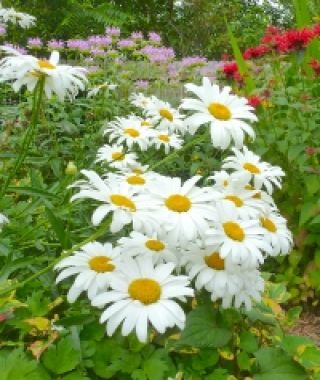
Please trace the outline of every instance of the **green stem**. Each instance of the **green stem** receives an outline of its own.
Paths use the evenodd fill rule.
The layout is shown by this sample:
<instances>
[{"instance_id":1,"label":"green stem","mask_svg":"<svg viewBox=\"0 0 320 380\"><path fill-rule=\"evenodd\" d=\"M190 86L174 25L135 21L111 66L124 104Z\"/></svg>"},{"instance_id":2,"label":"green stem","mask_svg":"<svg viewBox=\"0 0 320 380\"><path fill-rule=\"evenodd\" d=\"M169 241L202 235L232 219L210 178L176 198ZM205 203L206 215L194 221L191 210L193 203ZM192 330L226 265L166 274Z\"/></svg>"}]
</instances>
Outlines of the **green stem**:
<instances>
[{"instance_id":1,"label":"green stem","mask_svg":"<svg viewBox=\"0 0 320 380\"><path fill-rule=\"evenodd\" d=\"M43 93L45 78L43 77L38 83L34 91L33 95L32 114L31 121L30 125L27 130L24 137L19 155L16 160L14 166L6 180L0 194L0 200L4 196L12 180L15 176L22 164L27 154L34 135L35 129L38 122Z\"/></svg>"},{"instance_id":2,"label":"green stem","mask_svg":"<svg viewBox=\"0 0 320 380\"><path fill-rule=\"evenodd\" d=\"M100 237L105 233L109 226L111 222L111 217L109 217L106 222L99 227L96 231L87 238L75 245L71 248L65 251L57 258L56 258L44 268L37 272L32 275L23 281L16 284L0 290L0 297L6 294L22 287L33 281L50 270L59 262L64 258L71 255L73 253L78 250L86 244Z\"/></svg>"},{"instance_id":3,"label":"green stem","mask_svg":"<svg viewBox=\"0 0 320 380\"><path fill-rule=\"evenodd\" d=\"M180 149L173 152L167 156L150 167L150 170L154 170L154 169L171 161L180 155L181 153L186 151L195 145L201 142L207 138L209 133L209 129L207 129L204 133L196 138L192 139L190 142L185 145Z\"/></svg>"}]
</instances>

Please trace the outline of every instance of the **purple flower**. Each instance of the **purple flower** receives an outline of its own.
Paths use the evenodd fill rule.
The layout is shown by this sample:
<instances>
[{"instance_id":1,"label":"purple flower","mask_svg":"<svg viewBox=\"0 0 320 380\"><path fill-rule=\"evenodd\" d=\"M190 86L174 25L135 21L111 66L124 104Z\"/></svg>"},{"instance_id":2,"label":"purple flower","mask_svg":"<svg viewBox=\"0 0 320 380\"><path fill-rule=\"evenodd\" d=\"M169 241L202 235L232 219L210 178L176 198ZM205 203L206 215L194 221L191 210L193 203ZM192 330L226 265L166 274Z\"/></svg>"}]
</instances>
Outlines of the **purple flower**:
<instances>
[{"instance_id":1,"label":"purple flower","mask_svg":"<svg viewBox=\"0 0 320 380\"><path fill-rule=\"evenodd\" d=\"M148 33L149 41L158 43L161 42L161 37L158 33L152 32L150 32Z\"/></svg>"},{"instance_id":2,"label":"purple flower","mask_svg":"<svg viewBox=\"0 0 320 380\"><path fill-rule=\"evenodd\" d=\"M6 30L5 26L1 25L0 26L0 36L2 36L6 34Z\"/></svg>"},{"instance_id":3,"label":"purple flower","mask_svg":"<svg viewBox=\"0 0 320 380\"><path fill-rule=\"evenodd\" d=\"M105 32L107 35L114 36L119 36L120 34L120 28L116 27L112 27L112 26L110 27L106 27Z\"/></svg>"},{"instance_id":4,"label":"purple flower","mask_svg":"<svg viewBox=\"0 0 320 380\"><path fill-rule=\"evenodd\" d=\"M89 43L87 40L73 39L69 39L71 40L67 40L67 47L71 49L86 51L90 49Z\"/></svg>"},{"instance_id":5,"label":"purple flower","mask_svg":"<svg viewBox=\"0 0 320 380\"><path fill-rule=\"evenodd\" d=\"M175 56L174 50L171 48L161 47L157 47L150 45L148 45L139 51L143 54L152 62L155 63L164 63L172 60Z\"/></svg>"},{"instance_id":6,"label":"purple flower","mask_svg":"<svg viewBox=\"0 0 320 380\"><path fill-rule=\"evenodd\" d=\"M134 40L133 42L131 39L123 39L118 41L118 47L121 48L131 48L135 46Z\"/></svg>"},{"instance_id":7,"label":"purple flower","mask_svg":"<svg viewBox=\"0 0 320 380\"><path fill-rule=\"evenodd\" d=\"M27 44L28 47L33 48L37 48L42 47L43 44L40 38L38 37L34 38L29 38Z\"/></svg>"},{"instance_id":8,"label":"purple flower","mask_svg":"<svg viewBox=\"0 0 320 380\"><path fill-rule=\"evenodd\" d=\"M89 73L95 73L99 71L100 70L99 66L88 66L87 69Z\"/></svg>"},{"instance_id":9,"label":"purple flower","mask_svg":"<svg viewBox=\"0 0 320 380\"><path fill-rule=\"evenodd\" d=\"M16 50L21 54L27 54L27 50L24 48L18 45L16 45L9 43L5 43L4 46L7 47L12 48Z\"/></svg>"},{"instance_id":10,"label":"purple flower","mask_svg":"<svg viewBox=\"0 0 320 380\"><path fill-rule=\"evenodd\" d=\"M189 56L191 57L186 57L182 59L181 63L183 67L198 66L202 66L206 64L207 62L207 58L199 56Z\"/></svg>"},{"instance_id":11,"label":"purple flower","mask_svg":"<svg viewBox=\"0 0 320 380\"><path fill-rule=\"evenodd\" d=\"M138 80L135 82L135 86L140 89L144 89L148 88L149 85L149 81L147 80Z\"/></svg>"},{"instance_id":12,"label":"purple flower","mask_svg":"<svg viewBox=\"0 0 320 380\"><path fill-rule=\"evenodd\" d=\"M134 32L131 34L131 38L134 40L137 40L141 39L139 40L143 39L143 33L141 32Z\"/></svg>"},{"instance_id":13,"label":"purple flower","mask_svg":"<svg viewBox=\"0 0 320 380\"><path fill-rule=\"evenodd\" d=\"M95 57L101 57L105 56L105 51L103 49L95 48L91 48L90 53Z\"/></svg>"},{"instance_id":14,"label":"purple flower","mask_svg":"<svg viewBox=\"0 0 320 380\"><path fill-rule=\"evenodd\" d=\"M60 40L57 40L53 39L49 41L48 42L47 44L48 48L53 49L58 49L56 50L62 49L66 46L65 45L64 41Z\"/></svg>"},{"instance_id":15,"label":"purple flower","mask_svg":"<svg viewBox=\"0 0 320 380\"><path fill-rule=\"evenodd\" d=\"M92 36L88 38L88 43L92 46L107 46L111 44L112 43L112 39L110 36L106 36L98 35L96 36Z\"/></svg>"}]
</instances>

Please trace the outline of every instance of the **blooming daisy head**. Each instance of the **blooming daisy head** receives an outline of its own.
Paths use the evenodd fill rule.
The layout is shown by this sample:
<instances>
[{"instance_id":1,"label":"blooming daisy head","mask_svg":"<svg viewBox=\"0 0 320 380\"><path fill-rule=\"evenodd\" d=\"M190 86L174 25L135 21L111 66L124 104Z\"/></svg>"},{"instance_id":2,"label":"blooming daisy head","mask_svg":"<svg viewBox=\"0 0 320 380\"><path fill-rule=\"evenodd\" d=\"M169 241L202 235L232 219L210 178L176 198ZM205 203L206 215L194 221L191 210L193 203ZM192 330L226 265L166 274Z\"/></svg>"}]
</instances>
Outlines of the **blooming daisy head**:
<instances>
[{"instance_id":1,"label":"blooming daisy head","mask_svg":"<svg viewBox=\"0 0 320 380\"><path fill-rule=\"evenodd\" d=\"M133 115L126 118L119 117L114 121L108 123L104 133L109 135L109 141L115 141L118 145L124 144L130 149L135 146L139 146L140 150L145 150L149 147L150 143L150 133L151 133L149 129L141 126L141 119Z\"/></svg>"},{"instance_id":2,"label":"blooming daisy head","mask_svg":"<svg viewBox=\"0 0 320 380\"><path fill-rule=\"evenodd\" d=\"M111 289L95 297L92 301L92 306L105 307L100 319L101 323L107 323L107 334L111 336L122 322L121 335L126 336L135 330L138 339L142 342L146 342L148 338L148 327L151 326L158 332L162 334L169 328L176 326L183 330L185 322L185 313L174 298L181 298L187 296L193 296L193 289L188 287L189 281L187 276L176 276L171 274L175 265L171 263L154 265L151 258L142 257L134 260L129 257L122 265L120 271L114 274L111 281Z\"/></svg>"},{"instance_id":3,"label":"blooming daisy head","mask_svg":"<svg viewBox=\"0 0 320 380\"><path fill-rule=\"evenodd\" d=\"M13 8L2 8L0 3L0 21L2 21L6 25L9 21L10 23L19 25L22 29L27 29L34 25L36 21L35 17L31 15L26 13L18 12Z\"/></svg>"},{"instance_id":4,"label":"blooming daisy head","mask_svg":"<svg viewBox=\"0 0 320 380\"><path fill-rule=\"evenodd\" d=\"M67 294L67 298L70 303L74 302L83 291L87 292L89 299L95 297L101 290L105 290L109 285L110 279L110 274L116 271L120 262L120 252L119 248L115 248L109 243L104 244L97 242L92 242L83 246L80 251L75 252L73 255L63 259L55 266L55 270L60 271L56 279L56 284L69 277L75 276L74 282Z\"/></svg>"},{"instance_id":5,"label":"blooming daisy head","mask_svg":"<svg viewBox=\"0 0 320 380\"><path fill-rule=\"evenodd\" d=\"M234 154L226 158L223 163L222 167L226 169L231 169L235 171L246 172L252 176L254 188L258 189L265 188L270 195L273 191L273 187L281 188L281 184L282 178L285 174L281 168L277 166L273 166L266 162L261 161L260 157L249 150L244 146L242 150L234 148L232 149Z\"/></svg>"},{"instance_id":6,"label":"blooming daisy head","mask_svg":"<svg viewBox=\"0 0 320 380\"><path fill-rule=\"evenodd\" d=\"M157 178L158 178L159 174L151 171L150 172L142 173L129 170L123 170L120 174L111 173L107 173L104 177L107 183L111 183L117 181L124 184L126 186L133 189L138 193L145 191L152 182Z\"/></svg>"},{"instance_id":7,"label":"blooming daisy head","mask_svg":"<svg viewBox=\"0 0 320 380\"><path fill-rule=\"evenodd\" d=\"M292 234L287 227L286 219L282 217L279 213L269 207L269 210L264 212L260 217L260 223L263 228L265 232L265 239L269 242L272 247L272 251L269 253L271 256L282 255L288 254L292 248L293 242Z\"/></svg>"},{"instance_id":8,"label":"blooming daisy head","mask_svg":"<svg viewBox=\"0 0 320 380\"><path fill-rule=\"evenodd\" d=\"M151 97L146 96L142 93L132 93L129 98L132 104L138 108L142 109L144 111L148 109L152 104L153 101Z\"/></svg>"},{"instance_id":9,"label":"blooming daisy head","mask_svg":"<svg viewBox=\"0 0 320 380\"><path fill-rule=\"evenodd\" d=\"M108 82L104 82L103 84L98 85L94 87L88 91L87 96L88 98L95 97L100 91L107 90L112 91L116 89L118 85L109 83Z\"/></svg>"},{"instance_id":10,"label":"blooming daisy head","mask_svg":"<svg viewBox=\"0 0 320 380\"><path fill-rule=\"evenodd\" d=\"M97 153L97 157L96 162L106 162L110 166L122 170L127 168L131 165L135 165L137 162L136 160L138 156L134 153L126 152L123 146L115 144L111 145L106 144L100 148Z\"/></svg>"},{"instance_id":11,"label":"blooming daisy head","mask_svg":"<svg viewBox=\"0 0 320 380\"><path fill-rule=\"evenodd\" d=\"M148 189L150 196L159 207L158 214L158 220L165 224L168 234L168 240L170 244L184 246L189 242L199 237L203 236L208 226L208 221L213 219L215 214L215 207L213 202L216 198L216 192L209 188L201 188L195 185L200 180L201 176L194 176L182 184L181 178L162 177L152 183Z\"/></svg>"},{"instance_id":12,"label":"blooming daisy head","mask_svg":"<svg viewBox=\"0 0 320 380\"><path fill-rule=\"evenodd\" d=\"M167 102L165 102L153 96L151 106L150 104L146 110L146 115L152 119L153 123L157 124L157 128L161 130L167 130L171 132L176 132L185 133L185 125L183 120L184 116L181 114Z\"/></svg>"},{"instance_id":13,"label":"blooming daisy head","mask_svg":"<svg viewBox=\"0 0 320 380\"><path fill-rule=\"evenodd\" d=\"M169 131L162 130L164 131L155 131L155 132L151 141L152 141L154 145L157 150L161 149L163 147L164 150L167 155L171 149L177 150L175 149L180 149L182 146L183 142L182 138L178 135L174 133L170 133Z\"/></svg>"},{"instance_id":14,"label":"blooming daisy head","mask_svg":"<svg viewBox=\"0 0 320 380\"><path fill-rule=\"evenodd\" d=\"M129 237L124 237L119 240L118 243L122 252L124 256L128 255L133 256L142 256L151 257L155 264L167 262L178 264L178 258L177 253L174 247L170 246L166 240L166 235L165 230L159 233L155 232L151 235L144 234L134 231L132 231Z\"/></svg>"},{"instance_id":15,"label":"blooming daisy head","mask_svg":"<svg viewBox=\"0 0 320 380\"><path fill-rule=\"evenodd\" d=\"M135 230L153 231L157 227L158 223L153 211L156 209L156 206L150 198L144 194L137 194L137 190L118 181L111 181L103 180L95 171L82 170L81 172L87 177L88 181L79 181L70 186L73 187L79 187L80 191L71 197L71 201L82 198L90 198L103 203L93 212L92 219L93 225L99 225L104 218L110 213L112 213L112 220L110 228L111 232L118 232L126 225L132 223Z\"/></svg>"},{"instance_id":16,"label":"blooming daisy head","mask_svg":"<svg viewBox=\"0 0 320 380\"><path fill-rule=\"evenodd\" d=\"M44 91L47 97L51 98L53 94L56 94L59 100L63 101L65 97L72 99L78 94L79 90L84 90L87 80L85 75L86 69L79 67L74 67L67 65L59 65L59 54L56 50L52 52L49 60L43 59L39 59L30 55L21 54L16 50L12 48L4 46L0 48L8 55L0 60L0 82L12 82L12 88L17 92L21 87L26 86L29 91L33 91L40 80L44 80Z\"/></svg>"},{"instance_id":17,"label":"blooming daisy head","mask_svg":"<svg viewBox=\"0 0 320 380\"><path fill-rule=\"evenodd\" d=\"M193 135L202 124L210 123L210 128L212 143L214 147L225 149L230 145L232 140L236 147L242 147L246 133L253 139L255 134L252 128L246 121L257 121L256 116L251 112L255 109L249 105L247 99L231 94L231 88L227 86L221 89L215 84L211 84L210 80L205 77L201 86L193 84L186 84L187 91L193 92L199 99L189 98L183 99L182 103L180 107L189 111L194 111L193 115L186 118L184 123L189 126L188 130Z\"/></svg>"},{"instance_id":18,"label":"blooming daisy head","mask_svg":"<svg viewBox=\"0 0 320 380\"><path fill-rule=\"evenodd\" d=\"M208 237L206 240L206 244L214 246L219 250L221 258L230 257L234 263L249 267L255 267L264 262L264 253L270 253L272 249L269 243L265 241L263 228L259 225L259 219L250 219L244 220L240 219L235 205L229 202L219 202L216 207L217 213L217 219L211 224L210 228L207 232Z\"/></svg>"}]
</instances>

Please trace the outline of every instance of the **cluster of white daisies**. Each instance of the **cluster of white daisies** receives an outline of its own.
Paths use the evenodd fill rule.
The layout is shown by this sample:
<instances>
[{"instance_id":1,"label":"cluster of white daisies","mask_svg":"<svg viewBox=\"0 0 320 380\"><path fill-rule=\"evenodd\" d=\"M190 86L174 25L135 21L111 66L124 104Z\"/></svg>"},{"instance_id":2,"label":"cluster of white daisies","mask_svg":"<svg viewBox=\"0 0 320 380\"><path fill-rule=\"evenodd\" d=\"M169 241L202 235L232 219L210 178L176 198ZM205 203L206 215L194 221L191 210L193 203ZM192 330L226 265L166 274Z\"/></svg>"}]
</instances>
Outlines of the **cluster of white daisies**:
<instances>
[{"instance_id":1,"label":"cluster of white daisies","mask_svg":"<svg viewBox=\"0 0 320 380\"><path fill-rule=\"evenodd\" d=\"M3 24L7 25L5 24L11 23L16 25L16 24L23 28L23 29L27 29L34 25L36 20L36 18L26 13L16 11L14 8L3 8L0 2L0 25Z\"/></svg>"},{"instance_id":2,"label":"cluster of white daisies","mask_svg":"<svg viewBox=\"0 0 320 380\"><path fill-rule=\"evenodd\" d=\"M253 129L248 122L257 120L246 100L230 93L230 87L220 88L204 77L202 85L187 84L186 88L198 97L184 99L179 109L190 111L186 117L166 102L140 94L132 96L131 102L142 110L141 116L132 115L107 123L105 131L113 145L106 145L98 150L97 162L106 162L110 170L101 176L91 170L82 170L85 179L76 182L71 186L80 190L71 199L87 198L95 201L97 206L92 215L92 222L96 227L107 217L111 219L110 231L120 236L114 246L110 243L91 242L69 257L62 259L55 269L59 271L57 282L75 275L75 280L68 293L68 301L73 302L85 291L92 305L104 309L99 320L107 325L107 334L112 335L121 324L121 334L125 336L135 330L138 340L147 341L149 325L161 334L173 326L183 329L185 321L185 312L179 304L203 289L210 294L212 301L219 301L223 307L242 307L251 308L252 300L259 301L265 284L258 269L267 257L288 254L292 245L292 237L272 198L273 189L281 187L282 170L263 161L243 145L245 134L254 137ZM163 146L166 153L172 148L180 148L185 133L194 134L200 125L210 123L212 146L224 149L234 142L231 155L223 161L221 171L214 172L210 178L195 176L186 180L165 176L155 172L150 167L139 164L136 152Z\"/></svg>"}]
</instances>

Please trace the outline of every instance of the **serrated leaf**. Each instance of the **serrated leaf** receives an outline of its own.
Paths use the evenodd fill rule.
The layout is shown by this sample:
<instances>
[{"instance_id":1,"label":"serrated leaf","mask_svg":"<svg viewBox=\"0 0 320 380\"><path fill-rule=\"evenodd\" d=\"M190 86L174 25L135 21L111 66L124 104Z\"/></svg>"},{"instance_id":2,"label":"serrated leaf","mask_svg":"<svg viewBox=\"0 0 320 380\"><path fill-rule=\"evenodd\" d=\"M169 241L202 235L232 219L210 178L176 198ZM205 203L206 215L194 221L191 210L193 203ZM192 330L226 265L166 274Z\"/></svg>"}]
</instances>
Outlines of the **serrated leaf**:
<instances>
[{"instance_id":1,"label":"serrated leaf","mask_svg":"<svg viewBox=\"0 0 320 380\"><path fill-rule=\"evenodd\" d=\"M258 342L256 336L253 335L253 334L248 331L249 332L245 331L239 335L240 342L239 345L240 348L246 352L251 353L257 351L258 347Z\"/></svg>"},{"instance_id":2,"label":"serrated leaf","mask_svg":"<svg viewBox=\"0 0 320 380\"><path fill-rule=\"evenodd\" d=\"M260 371L252 377L255 380L273 380L277 379L286 380L307 380L307 375L303 368L297 363L292 360L282 349L276 348L266 347L268 348L262 348L258 351L255 354Z\"/></svg>"},{"instance_id":3,"label":"serrated leaf","mask_svg":"<svg viewBox=\"0 0 320 380\"><path fill-rule=\"evenodd\" d=\"M182 332L180 340L175 344L179 346L189 346L201 348L216 347L221 347L227 344L231 338L232 334L229 329L219 326L217 322L217 313L211 306L204 305L197 308L189 313L187 317L185 329Z\"/></svg>"},{"instance_id":4,"label":"serrated leaf","mask_svg":"<svg viewBox=\"0 0 320 380\"><path fill-rule=\"evenodd\" d=\"M56 345L52 345L43 355L43 362L46 368L56 374L62 374L68 372L72 370L79 364L80 360L80 353L74 346L70 336L60 340Z\"/></svg>"}]
</instances>

